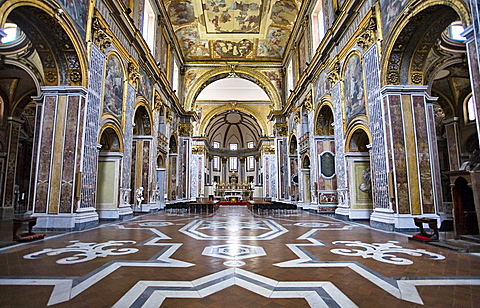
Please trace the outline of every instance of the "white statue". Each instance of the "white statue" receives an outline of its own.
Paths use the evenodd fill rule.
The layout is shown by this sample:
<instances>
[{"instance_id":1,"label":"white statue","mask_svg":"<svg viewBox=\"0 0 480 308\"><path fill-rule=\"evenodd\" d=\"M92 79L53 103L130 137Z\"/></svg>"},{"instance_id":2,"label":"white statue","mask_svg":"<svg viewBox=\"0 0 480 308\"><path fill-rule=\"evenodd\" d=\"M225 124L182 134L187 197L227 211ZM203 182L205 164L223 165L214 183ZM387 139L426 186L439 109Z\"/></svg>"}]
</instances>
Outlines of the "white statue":
<instances>
[{"instance_id":1,"label":"white statue","mask_svg":"<svg viewBox=\"0 0 480 308\"><path fill-rule=\"evenodd\" d=\"M140 205L144 199L143 196L143 192L144 188L143 187L139 187L135 192L137 204Z\"/></svg>"}]
</instances>

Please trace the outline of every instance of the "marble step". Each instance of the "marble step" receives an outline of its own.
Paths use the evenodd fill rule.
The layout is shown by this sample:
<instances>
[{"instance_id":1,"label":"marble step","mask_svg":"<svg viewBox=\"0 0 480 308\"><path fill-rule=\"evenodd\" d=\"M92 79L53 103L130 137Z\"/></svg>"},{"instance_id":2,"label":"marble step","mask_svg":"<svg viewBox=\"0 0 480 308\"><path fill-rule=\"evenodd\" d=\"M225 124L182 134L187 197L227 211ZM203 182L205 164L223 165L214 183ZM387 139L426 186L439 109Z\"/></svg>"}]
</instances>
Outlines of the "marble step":
<instances>
[{"instance_id":1,"label":"marble step","mask_svg":"<svg viewBox=\"0 0 480 308\"><path fill-rule=\"evenodd\" d=\"M480 252L480 243L473 242L465 240L459 239L449 239L445 241L446 244L459 247L465 249L465 252Z\"/></svg>"}]
</instances>

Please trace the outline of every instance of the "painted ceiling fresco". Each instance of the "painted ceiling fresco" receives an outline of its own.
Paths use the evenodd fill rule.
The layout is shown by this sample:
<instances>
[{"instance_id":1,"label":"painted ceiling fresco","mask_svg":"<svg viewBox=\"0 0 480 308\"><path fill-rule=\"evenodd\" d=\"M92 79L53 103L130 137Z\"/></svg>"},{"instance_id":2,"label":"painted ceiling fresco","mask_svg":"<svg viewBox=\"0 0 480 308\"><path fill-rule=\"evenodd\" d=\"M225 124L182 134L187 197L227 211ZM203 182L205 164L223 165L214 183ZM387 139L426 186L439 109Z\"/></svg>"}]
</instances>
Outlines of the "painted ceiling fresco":
<instances>
[{"instance_id":1,"label":"painted ceiling fresco","mask_svg":"<svg viewBox=\"0 0 480 308\"><path fill-rule=\"evenodd\" d=\"M235 59L277 61L282 58L301 5L301 1L292 0L165 0L163 2L183 53L186 60Z\"/></svg>"}]
</instances>

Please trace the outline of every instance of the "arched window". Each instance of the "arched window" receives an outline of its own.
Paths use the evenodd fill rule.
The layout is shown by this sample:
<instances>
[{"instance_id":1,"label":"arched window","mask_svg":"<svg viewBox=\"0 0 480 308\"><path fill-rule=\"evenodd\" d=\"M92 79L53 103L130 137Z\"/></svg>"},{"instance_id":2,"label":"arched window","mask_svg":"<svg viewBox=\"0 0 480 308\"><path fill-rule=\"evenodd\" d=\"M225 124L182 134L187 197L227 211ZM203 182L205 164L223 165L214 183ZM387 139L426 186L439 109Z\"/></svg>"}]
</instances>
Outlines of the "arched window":
<instances>
[{"instance_id":1,"label":"arched window","mask_svg":"<svg viewBox=\"0 0 480 308\"><path fill-rule=\"evenodd\" d=\"M150 0L146 0L145 3L143 13L143 29L142 34L152 54L154 53L155 33L155 19L156 19L154 11L151 3Z\"/></svg>"},{"instance_id":2,"label":"arched window","mask_svg":"<svg viewBox=\"0 0 480 308\"><path fill-rule=\"evenodd\" d=\"M317 3L314 10L313 9L312 18L312 35L313 39L312 42L312 46L314 51L317 49L325 35L324 17L324 13L322 5L322 0L317 0Z\"/></svg>"},{"instance_id":3,"label":"arched window","mask_svg":"<svg viewBox=\"0 0 480 308\"><path fill-rule=\"evenodd\" d=\"M454 21L448 28L448 36L453 40L460 41L464 41L467 39L461 35L464 31L464 28L460 21Z\"/></svg>"},{"instance_id":4,"label":"arched window","mask_svg":"<svg viewBox=\"0 0 480 308\"><path fill-rule=\"evenodd\" d=\"M5 23L5 27L3 28L3 32L5 32L6 36L5 36L1 39L1 43L5 44L10 43L15 41L19 38L20 34L20 31L16 24L12 23Z\"/></svg>"},{"instance_id":5,"label":"arched window","mask_svg":"<svg viewBox=\"0 0 480 308\"><path fill-rule=\"evenodd\" d=\"M476 120L476 111L474 99L472 94L470 94L468 98L467 97L465 105L466 115L466 123L473 122Z\"/></svg>"}]
</instances>

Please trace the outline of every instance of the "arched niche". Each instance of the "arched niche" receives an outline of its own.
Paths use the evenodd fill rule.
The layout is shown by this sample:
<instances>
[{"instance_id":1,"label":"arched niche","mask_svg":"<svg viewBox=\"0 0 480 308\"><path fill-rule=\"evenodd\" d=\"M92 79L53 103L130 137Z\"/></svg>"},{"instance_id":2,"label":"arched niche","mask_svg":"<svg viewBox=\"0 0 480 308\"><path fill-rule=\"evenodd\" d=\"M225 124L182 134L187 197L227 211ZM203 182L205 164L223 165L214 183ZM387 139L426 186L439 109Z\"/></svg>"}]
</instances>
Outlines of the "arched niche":
<instances>
[{"instance_id":1,"label":"arched niche","mask_svg":"<svg viewBox=\"0 0 480 308\"><path fill-rule=\"evenodd\" d=\"M471 19L467 4L461 1L449 0L444 1L436 0L429 0L411 8L401 15L391 28L394 29L386 39L385 55L382 61L382 74L381 79L382 85L423 85L428 83L428 69L427 65L432 63L427 57L434 54L430 52L436 47L437 40L445 29L455 20L460 20L465 28L471 24Z\"/></svg>"},{"instance_id":2,"label":"arched niche","mask_svg":"<svg viewBox=\"0 0 480 308\"><path fill-rule=\"evenodd\" d=\"M99 143L101 146L100 151L103 152L123 152L123 145L122 138L119 137L119 133L117 129L112 125L105 125L107 126L102 129L100 136Z\"/></svg>"},{"instance_id":3,"label":"arched niche","mask_svg":"<svg viewBox=\"0 0 480 308\"><path fill-rule=\"evenodd\" d=\"M7 21L15 23L26 35L37 52L40 59L41 68L40 69L43 73L41 84L48 86L87 86L87 59L85 45L73 22L67 14L58 14L58 8L45 1L29 2L8 0L3 2L0 8L0 25L3 26Z\"/></svg>"},{"instance_id":4,"label":"arched niche","mask_svg":"<svg viewBox=\"0 0 480 308\"><path fill-rule=\"evenodd\" d=\"M139 105L135 111L134 122L135 123L134 130L133 132L134 136L151 136L152 134L152 123L151 119L150 114L147 109L144 105Z\"/></svg>"},{"instance_id":5,"label":"arched niche","mask_svg":"<svg viewBox=\"0 0 480 308\"><path fill-rule=\"evenodd\" d=\"M324 104L319 108L315 121L315 135L320 136L334 136L334 129L332 123L334 122L333 111L332 106L328 104Z\"/></svg>"},{"instance_id":6,"label":"arched niche","mask_svg":"<svg viewBox=\"0 0 480 308\"><path fill-rule=\"evenodd\" d=\"M177 154L178 153L178 149L177 140L175 135L171 135L170 139L169 140L169 153L173 154Z\"/></svg>"}]
</instances>

